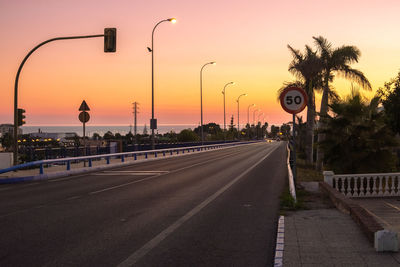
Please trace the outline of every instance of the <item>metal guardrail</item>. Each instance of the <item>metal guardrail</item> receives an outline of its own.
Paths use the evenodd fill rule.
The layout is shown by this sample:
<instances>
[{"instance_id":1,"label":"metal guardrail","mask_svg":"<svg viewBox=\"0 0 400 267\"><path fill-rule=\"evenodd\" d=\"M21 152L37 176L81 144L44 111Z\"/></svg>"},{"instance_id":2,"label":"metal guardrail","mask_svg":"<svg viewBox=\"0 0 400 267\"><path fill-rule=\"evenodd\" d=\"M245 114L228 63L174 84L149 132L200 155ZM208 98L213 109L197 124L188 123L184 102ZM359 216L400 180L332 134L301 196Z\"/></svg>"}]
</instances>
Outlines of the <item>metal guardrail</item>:
<instances>
[{"instance_id":1,"label":"metal guardrail","mask_svg":"<svg viewBox=\"0 0 400 267\"><path fill-rule=\"evenodd\" d=\"M287 149L288 153L287 162L288 171L289 185L289 190L295 202L297 202L295 186L294 179L292 171L290 164L290 156L291 152L288 144Z\"/></svg>"},{"instance_id":2,"label":"metal guardrail","mask_svg":"<svg viewBox=\"0 0 400 267\"><path fill-rule=\"evenodd\" d=\"M193 152L213 149L230 146L234 146L242 144L253 143L259 141L251 141L249 142L226 143L200 146L185 147L175 148L170 148L164 149L143 151L127 152L107 154L95 155L90 156L72 157L55 159L43 160L35 161L13 166L9 168L0 169L0 174L18 170L28 168L39 166L39 174L44 174L44 165L59 164L66 165L66 170L69 171L71 170L71 163L76 163L84 161L88 163L88 167L92 167L92 161L97 160L106 159L106 164L110 164L110 158L120 158L121 162L125 162L125 158L132 156L136 161L138 156L145 156L145 159L147 159L149 155L154 155L154 158L157 158L161 153L164 157L168 152L170 155L188 152L192 151Z\"/></svg>"}]
</instances>

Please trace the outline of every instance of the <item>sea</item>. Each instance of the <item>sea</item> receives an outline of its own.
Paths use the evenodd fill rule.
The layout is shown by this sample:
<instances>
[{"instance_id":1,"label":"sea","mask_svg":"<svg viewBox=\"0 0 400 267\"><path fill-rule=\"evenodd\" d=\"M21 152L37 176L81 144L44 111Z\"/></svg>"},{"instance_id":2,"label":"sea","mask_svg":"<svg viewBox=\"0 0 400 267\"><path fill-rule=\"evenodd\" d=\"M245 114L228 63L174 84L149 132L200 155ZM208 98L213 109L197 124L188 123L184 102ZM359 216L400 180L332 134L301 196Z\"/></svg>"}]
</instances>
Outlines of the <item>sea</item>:
<instances>
[{"instance_id":1,"label":"sea","mask_svg":"<svg viewBox=\"0 0 400 267\"><path fill-rule=\"evenodd\" d=\"M23 134L26 134L38 132L59 133L75 133L80 136L83 136L83 125L55 126L38 125L36 126L21 126ZM121 135L125 135L130 132L134 133L134 127L129 125L86 125L85 128L86 136L91 137L95 132L102 136L109 131L113 133L113 134L120 133ZM174 125L158 125L158 128L155 133L162 134L173 131L178 134L181 130L190 128L192 130L199 125L186 125L176 124ZM145 126L143 125L137 125L137 134L143 134ZM147 124L147 133L151 135L151 130Z\"/></svg>"}]
</instances>

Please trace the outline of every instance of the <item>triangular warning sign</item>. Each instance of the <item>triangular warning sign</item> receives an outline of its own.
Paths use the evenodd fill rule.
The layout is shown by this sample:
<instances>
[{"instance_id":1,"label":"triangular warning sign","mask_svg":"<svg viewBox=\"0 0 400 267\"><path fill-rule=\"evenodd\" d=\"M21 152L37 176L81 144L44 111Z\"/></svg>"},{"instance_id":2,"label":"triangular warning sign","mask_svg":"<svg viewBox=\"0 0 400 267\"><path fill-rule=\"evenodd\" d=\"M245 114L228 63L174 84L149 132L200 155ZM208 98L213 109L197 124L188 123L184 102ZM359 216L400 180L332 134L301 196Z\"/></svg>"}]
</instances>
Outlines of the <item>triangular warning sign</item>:
<instances>
[{"instance_id":1,"label":"triangular warning sign","mask_svg":"<svg viewBox=\"0 0 400 267\"><path fill-rule=\"evenodd\" d=\"M90 109L84 99L83 102L82 102L80 107L79 110L80 111L90 111Z\"/></svg>"}]
</instances>

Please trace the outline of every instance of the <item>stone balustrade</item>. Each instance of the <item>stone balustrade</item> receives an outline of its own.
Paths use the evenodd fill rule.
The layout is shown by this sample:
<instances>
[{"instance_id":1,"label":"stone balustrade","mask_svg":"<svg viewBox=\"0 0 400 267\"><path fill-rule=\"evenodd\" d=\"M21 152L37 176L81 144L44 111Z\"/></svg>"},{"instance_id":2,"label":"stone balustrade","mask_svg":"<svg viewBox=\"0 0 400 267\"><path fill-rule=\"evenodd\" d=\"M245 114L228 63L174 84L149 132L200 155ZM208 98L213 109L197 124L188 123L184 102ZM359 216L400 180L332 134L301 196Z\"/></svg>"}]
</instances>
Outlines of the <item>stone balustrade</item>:
<instances>
[{"instance_id":1,"label":"stone balustrade","mask_svg":"<svg viewBox=\"0 0 400 267\"><path fill-rule=\"evenodd\" d=\"M334 188L338 191L342 193L347 197L381 197L400 196L400 173L382 173L360 174L349 174L337 175L330 171L323 171L324 181Z\"/></svg>"}]
</instances>

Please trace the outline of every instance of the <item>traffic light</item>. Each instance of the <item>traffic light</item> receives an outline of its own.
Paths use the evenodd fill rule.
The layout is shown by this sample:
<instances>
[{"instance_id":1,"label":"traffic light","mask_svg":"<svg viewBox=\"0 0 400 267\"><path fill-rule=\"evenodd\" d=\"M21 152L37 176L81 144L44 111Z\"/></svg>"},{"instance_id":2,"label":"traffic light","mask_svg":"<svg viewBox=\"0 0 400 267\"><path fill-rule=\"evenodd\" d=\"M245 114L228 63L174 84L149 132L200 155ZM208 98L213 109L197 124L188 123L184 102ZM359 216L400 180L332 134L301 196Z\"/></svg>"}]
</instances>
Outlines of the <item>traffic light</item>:
<instances>
[{"instance_id":1,"label":"traffic light","mask_svg":"<svg viewBox=\"0 0 400 267\"><path fill-rule=\"evenodd\" d=\"M104 31L104 52L116 52L116 28L105 28Z\"/></svg>"},{"instance_id":2,"label":"traffic light","mask_svg":"<svg viewBox=\"0 0 400 267\"><path fill-rule=\"evenodd\" d=\"M26 118L24 114L25 112L25 110L23 109L18 109L18 126L21 126L26 123L24 119Z\"/></svg>"}]
</instances>

